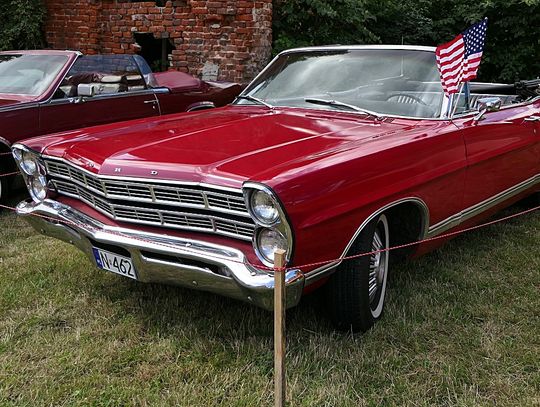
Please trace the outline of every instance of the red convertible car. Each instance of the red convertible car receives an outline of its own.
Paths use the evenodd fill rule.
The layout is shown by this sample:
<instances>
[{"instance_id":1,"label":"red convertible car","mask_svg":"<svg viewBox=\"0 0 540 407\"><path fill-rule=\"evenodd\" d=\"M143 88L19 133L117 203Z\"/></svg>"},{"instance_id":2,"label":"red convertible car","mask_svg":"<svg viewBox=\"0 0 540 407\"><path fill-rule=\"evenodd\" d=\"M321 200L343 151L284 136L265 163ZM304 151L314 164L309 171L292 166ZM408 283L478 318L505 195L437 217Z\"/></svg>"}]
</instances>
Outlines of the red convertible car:
<instances>
[{"instance_id":1,"label":"red convertible car","mask_svg":"<svg viewBox=\"0 0 540 407\"><path fill-rule=\"evenodd\" d=\"M80 52L47 50L43 51L12 51L0 52L0 155L0 174L15 171L15 164L6 154L13 143L24 138L77 128L119 121L222 106L232 102L241 90L241 86L234 83L223 83L204 82L182 72L152 73L146 61L138 55L93 55L83 56ZM6 187L6 178L0 178L0 199Z\"/></svg>"},{"instance_id":2,"label":"red convertible car","mask_svg":"<svg viewBox=\"0 0 540 407\"><path fill-rule=\"evenodd\" d=\"M452 106L442 91L433 48L404 46L338 46L290 50L280 54L230 106L201 112L120 123L31 139L13 146L13 153L25 178L32 198L19 204L17 210L41 233L75 244L100 268L145 282L177 284L237 298L265 308L272 308L273 272L264 267L272 266L276 248L287 252L287 306L295 306L303 294L325 284L330 317L339 329L366 331L381 317L385 301L390 258L418 255L434 248L441 240L389 252L384 249L430 237L477 222L526 195L537 193L540 179L540 97L524 95L514 85L474 84L470 98L459 97ZM373 251L377 253L349 260L343 257Z\"/></svg>"}]
</instances>

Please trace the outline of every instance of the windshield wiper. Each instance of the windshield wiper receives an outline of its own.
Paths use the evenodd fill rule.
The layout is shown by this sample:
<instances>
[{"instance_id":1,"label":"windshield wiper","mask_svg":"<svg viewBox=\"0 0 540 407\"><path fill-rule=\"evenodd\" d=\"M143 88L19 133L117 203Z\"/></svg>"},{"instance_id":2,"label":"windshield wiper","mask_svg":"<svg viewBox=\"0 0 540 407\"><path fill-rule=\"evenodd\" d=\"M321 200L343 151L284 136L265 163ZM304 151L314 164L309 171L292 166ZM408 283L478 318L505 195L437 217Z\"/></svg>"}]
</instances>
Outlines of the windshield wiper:
<instances>
[{"instance_id":1,"label":"windshield wiper","mask_svg":"<svg viewBox=\"0 0 540 407\"><path fill-rule=\"evenodd\" d=\"M353 111L363 113L376 118L378 120L384 119L384 116L372 111L361 108L357 106L338 101L334 100L330 100L313 98L305 98L304 100L305 102L314 104L332 106L343 108Z\"/></svg>"},{"instance_id":2,"label":"windshield wiper","mask_svg":"<svg viewBox=\"0 0 540 407\"><path fill-rule=\"evenodd\" d=\"M258 98L250 95L240 95L235 98L237 99L242 99L251 101L265 106L270 109L272 109L275 107L261 99Z\"/></svg>"}]
</instances>

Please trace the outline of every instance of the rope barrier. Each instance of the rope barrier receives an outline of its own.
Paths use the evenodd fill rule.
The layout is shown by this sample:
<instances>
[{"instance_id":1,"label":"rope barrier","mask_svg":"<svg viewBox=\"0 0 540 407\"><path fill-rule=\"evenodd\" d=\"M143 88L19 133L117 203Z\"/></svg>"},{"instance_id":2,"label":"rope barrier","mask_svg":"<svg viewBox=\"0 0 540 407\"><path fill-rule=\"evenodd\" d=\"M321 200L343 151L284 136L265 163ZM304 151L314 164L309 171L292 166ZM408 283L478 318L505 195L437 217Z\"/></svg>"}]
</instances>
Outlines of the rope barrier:
<instances>
[{"instance_id":1,"label":"rope barrier","mask_svg":"<svg viewBox=\"0 0 540 407\"><path fill-rule=\"evenodd\" d=\"M5 177L19 174L19 171L15 171L15 172L0 174L0 177Z\"/></svg>"},{"instance_id":2,"label":"rope barrier","mask_svg":"<svg viewBox=\"0 0 540 407\"><path fill-rule=\"evenodd\" d=\"M249 262L236 260L210 254L204 254L207 256L226 261L245 265L262 270L280 272L285 272L289 270L296 269L300 270L311 267L327 265L332 263L355 259L409 247L420 244L447 238L483 228L531 213L540 209L540 205L523 211L474 226L443 234L433 237L427 238L404 244L398 245L383 249L342 257L330 260L308 263L293 267L268 267L260 265L255 265ZM173 245L160 242L156 242L136 237L115 231L107 231L118 236L133 239L145 243L150 243L169 248L177 248ZM76 222L63 220L39 214L33 214L31 215L48 220L73 226L79 226ZM0 208L16 211L15 207L12 207L0 204ZM200 253L186 248L181 248L185 252L201 255ZM96 229L87 225L92 230Z\"/></svg>"}]
</instances>

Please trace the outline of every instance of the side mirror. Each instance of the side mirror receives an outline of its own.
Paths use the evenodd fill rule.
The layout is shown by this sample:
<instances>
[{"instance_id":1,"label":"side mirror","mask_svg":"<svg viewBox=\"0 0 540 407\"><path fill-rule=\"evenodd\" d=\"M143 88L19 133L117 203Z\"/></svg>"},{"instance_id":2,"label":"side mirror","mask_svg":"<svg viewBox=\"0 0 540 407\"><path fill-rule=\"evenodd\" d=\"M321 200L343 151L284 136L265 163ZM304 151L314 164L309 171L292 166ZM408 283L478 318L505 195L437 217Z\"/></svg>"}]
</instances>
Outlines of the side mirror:
<instances>
[{"instance_id":1,"label":"side mirror","mask_svg":"<svg viewBox=\"0 0 540 407\"><path fill-rule=\"evenodd\" d=\"M498 97L488 97L486 98L482 98L477 101L477 107L479 112L474 118L473 122L476 123L483 119L485 113L499 111L502 105L502 100Z\"/></svg>"}]
</instances>

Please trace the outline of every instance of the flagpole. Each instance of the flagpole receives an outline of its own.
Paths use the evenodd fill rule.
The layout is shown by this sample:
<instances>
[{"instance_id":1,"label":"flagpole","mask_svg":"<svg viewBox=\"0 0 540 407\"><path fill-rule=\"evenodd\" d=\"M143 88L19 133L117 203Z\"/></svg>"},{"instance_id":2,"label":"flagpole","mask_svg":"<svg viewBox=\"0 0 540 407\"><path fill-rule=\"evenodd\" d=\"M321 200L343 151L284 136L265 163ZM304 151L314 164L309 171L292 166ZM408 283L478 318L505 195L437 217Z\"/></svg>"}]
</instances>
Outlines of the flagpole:
<instances>
[{"instance_id":1,"label":"flagpole","mask_svg":"<svg viewBox=\"0 0 540 407\"><path fill-rule=\"evenodd\" d=\"M471 108L470 103L470 88L469 83L468 81L464 83L464 87L465 101L466 110L468 110Z\"/></svg>"},{"instance_id":2,"label":"flagpole","mask_svg":"<svg viewBox=\"0 0 540 407\"><path fill-rule=\"evenodd\" d=\"M452 107L454 100L454 98L455 94L451 94L447 97L449 98L446 115L447 118L451 118Z\"/></svg>"},{"instance_id":3,"label":"flagpole","mask_svg":"<svg viewBox=\"0 0 540 407\"><path fill-rule=\"evenodd\" d=\"M460 88L458 92L456 94L452 94L452 96L453 96L457 95L458 97L450 115L449 118L452 119L457 109L457 107L459 100L459 96L463 90L464 89L464 85L468 83L466 82L460 84ZM453 97L452 100L453 102Z\"/></svg>"}]
</instances>

